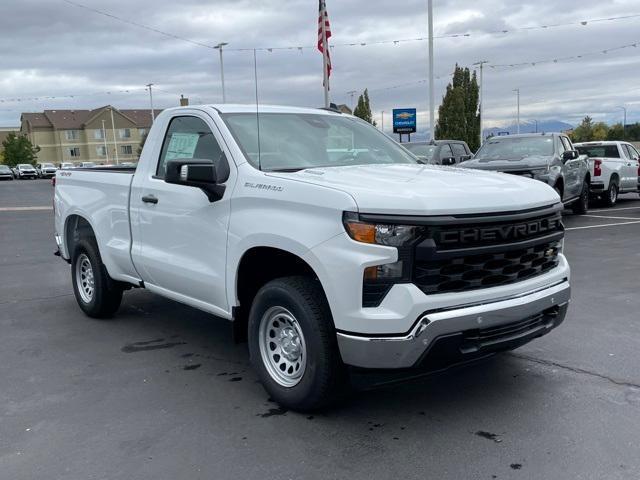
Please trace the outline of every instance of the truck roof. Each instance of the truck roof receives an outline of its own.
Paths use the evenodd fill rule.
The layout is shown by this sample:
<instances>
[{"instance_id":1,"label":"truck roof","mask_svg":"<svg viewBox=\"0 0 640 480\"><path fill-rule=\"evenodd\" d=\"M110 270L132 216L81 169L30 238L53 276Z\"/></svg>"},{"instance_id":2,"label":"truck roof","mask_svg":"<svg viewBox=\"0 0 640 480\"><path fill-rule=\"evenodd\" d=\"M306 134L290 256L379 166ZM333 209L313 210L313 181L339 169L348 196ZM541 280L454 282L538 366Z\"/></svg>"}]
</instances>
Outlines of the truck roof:
<instances>
[{"instance_id":1,"label":"truck roof","mask_svg":"<svg viewBox=\"0 0 640 480\"><path fill-rule=\"evenodd\" d=\"M257 109L261 113L287 113L310 114L343 115L342 113L332 110L319 108L297 107L289 106L267 105L260 104ZM175 107L166 110L173 111L191 108L208 108L213 109L221 113L256 113L256 104L206 104L202 105L192 105L185 107Z\"/></svg>"}]
</instances>

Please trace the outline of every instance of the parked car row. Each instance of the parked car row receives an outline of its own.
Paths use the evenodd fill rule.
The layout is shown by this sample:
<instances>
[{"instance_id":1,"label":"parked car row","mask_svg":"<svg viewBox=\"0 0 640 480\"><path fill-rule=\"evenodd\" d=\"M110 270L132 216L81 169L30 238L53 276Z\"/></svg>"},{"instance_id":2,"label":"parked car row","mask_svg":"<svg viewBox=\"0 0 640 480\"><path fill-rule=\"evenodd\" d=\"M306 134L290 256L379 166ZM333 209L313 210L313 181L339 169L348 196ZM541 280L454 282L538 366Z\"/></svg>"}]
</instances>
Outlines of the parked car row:
<instances>
[{"instance_id":1,"label":"parked car row","mask_svg":"<svg viewBox=\"0 0 640 480\"><path fill-rule=\"evenodd\" d=\"M46 179L54 178L56 174L57 170L63 170L75 168L91 168L99 165L94 162L81 162L76 164L71 162L62 162L57 167L52 163L38 163L35 167L30 164L20 164L15 167L11 167L0 164L0 180L29 179L41 178ZM130 162L122 162L119 166L135 167L138 163Z\"/></svg>"},{"instance_id":2,"label":"parked car row","mask_svg":"<svg viewBox=\"0 0 640 480\"><path fill-rule=\"evenodd\" d=\"M640 154L631 143L614 141L573 144L567 135L559 133L539 133L491 137L473 156L465 142L448 140L440 140L433 142L415 142L402 145L424 163L440 165L455 165L464 168L502 172L543 181L555 189L565 205L578 214L586 214L590 200L601 199L609 206L614 206L620 193L640 192Z\"/></svg>"}]
</instances>

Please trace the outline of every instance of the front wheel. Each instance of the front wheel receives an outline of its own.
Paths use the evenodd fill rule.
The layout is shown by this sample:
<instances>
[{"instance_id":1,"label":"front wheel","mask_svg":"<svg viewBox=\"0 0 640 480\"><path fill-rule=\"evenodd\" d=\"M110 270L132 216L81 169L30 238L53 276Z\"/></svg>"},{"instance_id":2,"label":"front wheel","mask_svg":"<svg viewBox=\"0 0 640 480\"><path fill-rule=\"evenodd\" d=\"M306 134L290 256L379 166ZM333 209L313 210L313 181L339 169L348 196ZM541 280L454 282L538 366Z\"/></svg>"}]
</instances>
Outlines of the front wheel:
<instances>
[{"instance_id":1,"label":"front wheel","mask_svg":"<svg viewBox=\"0 0 640 480\"><path fill-rule=\"evenodd\" d=\"M343 390L346 381L345 368L340 359L331 313L323 292L317 280L306 277L287 277L268 282L257 294L250 311L248 328L250 360L264 387L274 400L284 407L301 411L314 410L326 406L335 400Z\"/></svg>"},{"instance_id":2,"label":"front wheel","mask_svg":"<svg viewBox=\"0 0 640 480\"><path fill-rule=\"evenodd\" d=\"M97 246L94 242L86 240L80 240L77 245L72 256L72 280L74 292L77 302L86 315L95 318L107 318L112 316L119 308L122 298L123 290L121 286L110 278L100 256Z\"/></svg>"},{"instance_id":3,"label":"front wheel","mask_svg":"<svg viewBox=\"0 0 640 480\"><path fill-rule=\"evenodd\" d=\"M589 204L589 184L585 181L582 186L582 188L579 199L574 202L572 206L572 209L575 215L576 214L582 215L587 213Z\"/></svg>"}]
</instances>

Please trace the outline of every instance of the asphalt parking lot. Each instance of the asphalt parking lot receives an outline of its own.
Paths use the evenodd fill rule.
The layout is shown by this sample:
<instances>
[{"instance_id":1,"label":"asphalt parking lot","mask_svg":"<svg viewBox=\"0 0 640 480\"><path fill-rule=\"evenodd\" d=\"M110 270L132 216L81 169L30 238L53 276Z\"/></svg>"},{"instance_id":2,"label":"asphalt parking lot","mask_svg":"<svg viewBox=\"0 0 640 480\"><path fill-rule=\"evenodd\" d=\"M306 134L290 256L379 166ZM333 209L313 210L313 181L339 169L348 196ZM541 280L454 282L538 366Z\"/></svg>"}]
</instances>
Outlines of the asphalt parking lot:
<instances>
[{"instance_id":1,"label":"asphalt parking lot","mask_svg":"<svg viewBox=\"0 0 640 480\"><path fill-rule=\"evenodd\" d=\"M231 343L229 323L139 290L126 293L119 315L111 321L93 321L82 314L72 294L69 267L54 255L50 181L0 182L0 478L5 479L308 479L377 478L428 479L636 479L640 477L640 205L638 195L622 196L615 209L593 208L586 217L567 216L565 250L573 269L573 300L566 322L554 332L519 349L472 366L431 377L359 393L342 407L313 416L284 411L268 399L249 366L246 346Z\"/></svg>"}]
</instances>

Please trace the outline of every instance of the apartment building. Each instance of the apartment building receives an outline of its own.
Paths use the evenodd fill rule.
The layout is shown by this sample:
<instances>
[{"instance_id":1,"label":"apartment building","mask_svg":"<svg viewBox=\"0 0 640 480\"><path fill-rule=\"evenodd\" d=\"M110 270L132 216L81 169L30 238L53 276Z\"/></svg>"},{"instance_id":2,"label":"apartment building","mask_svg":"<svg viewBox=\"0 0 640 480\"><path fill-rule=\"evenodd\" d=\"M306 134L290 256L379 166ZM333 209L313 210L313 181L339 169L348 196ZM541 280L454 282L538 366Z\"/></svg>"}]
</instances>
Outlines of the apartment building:
<instances>
[{"instance_id":1,"label":"apartment building","mask_svg":"<svg viewBox=\"0 0 640 480\"><path fill-rule=\"evenodd\" d=\"M22 113L20 131L28 136L32 143L39 146L38 161L59 164L63 162L84 162L89 161L101 164L110 164L137 161L140 143L152 124L151 109L117 109L110 105L92 110L46 110L42 113ZM157 110L153 113L157 116L162 110Z\"/></svg>"}]
</instances>

